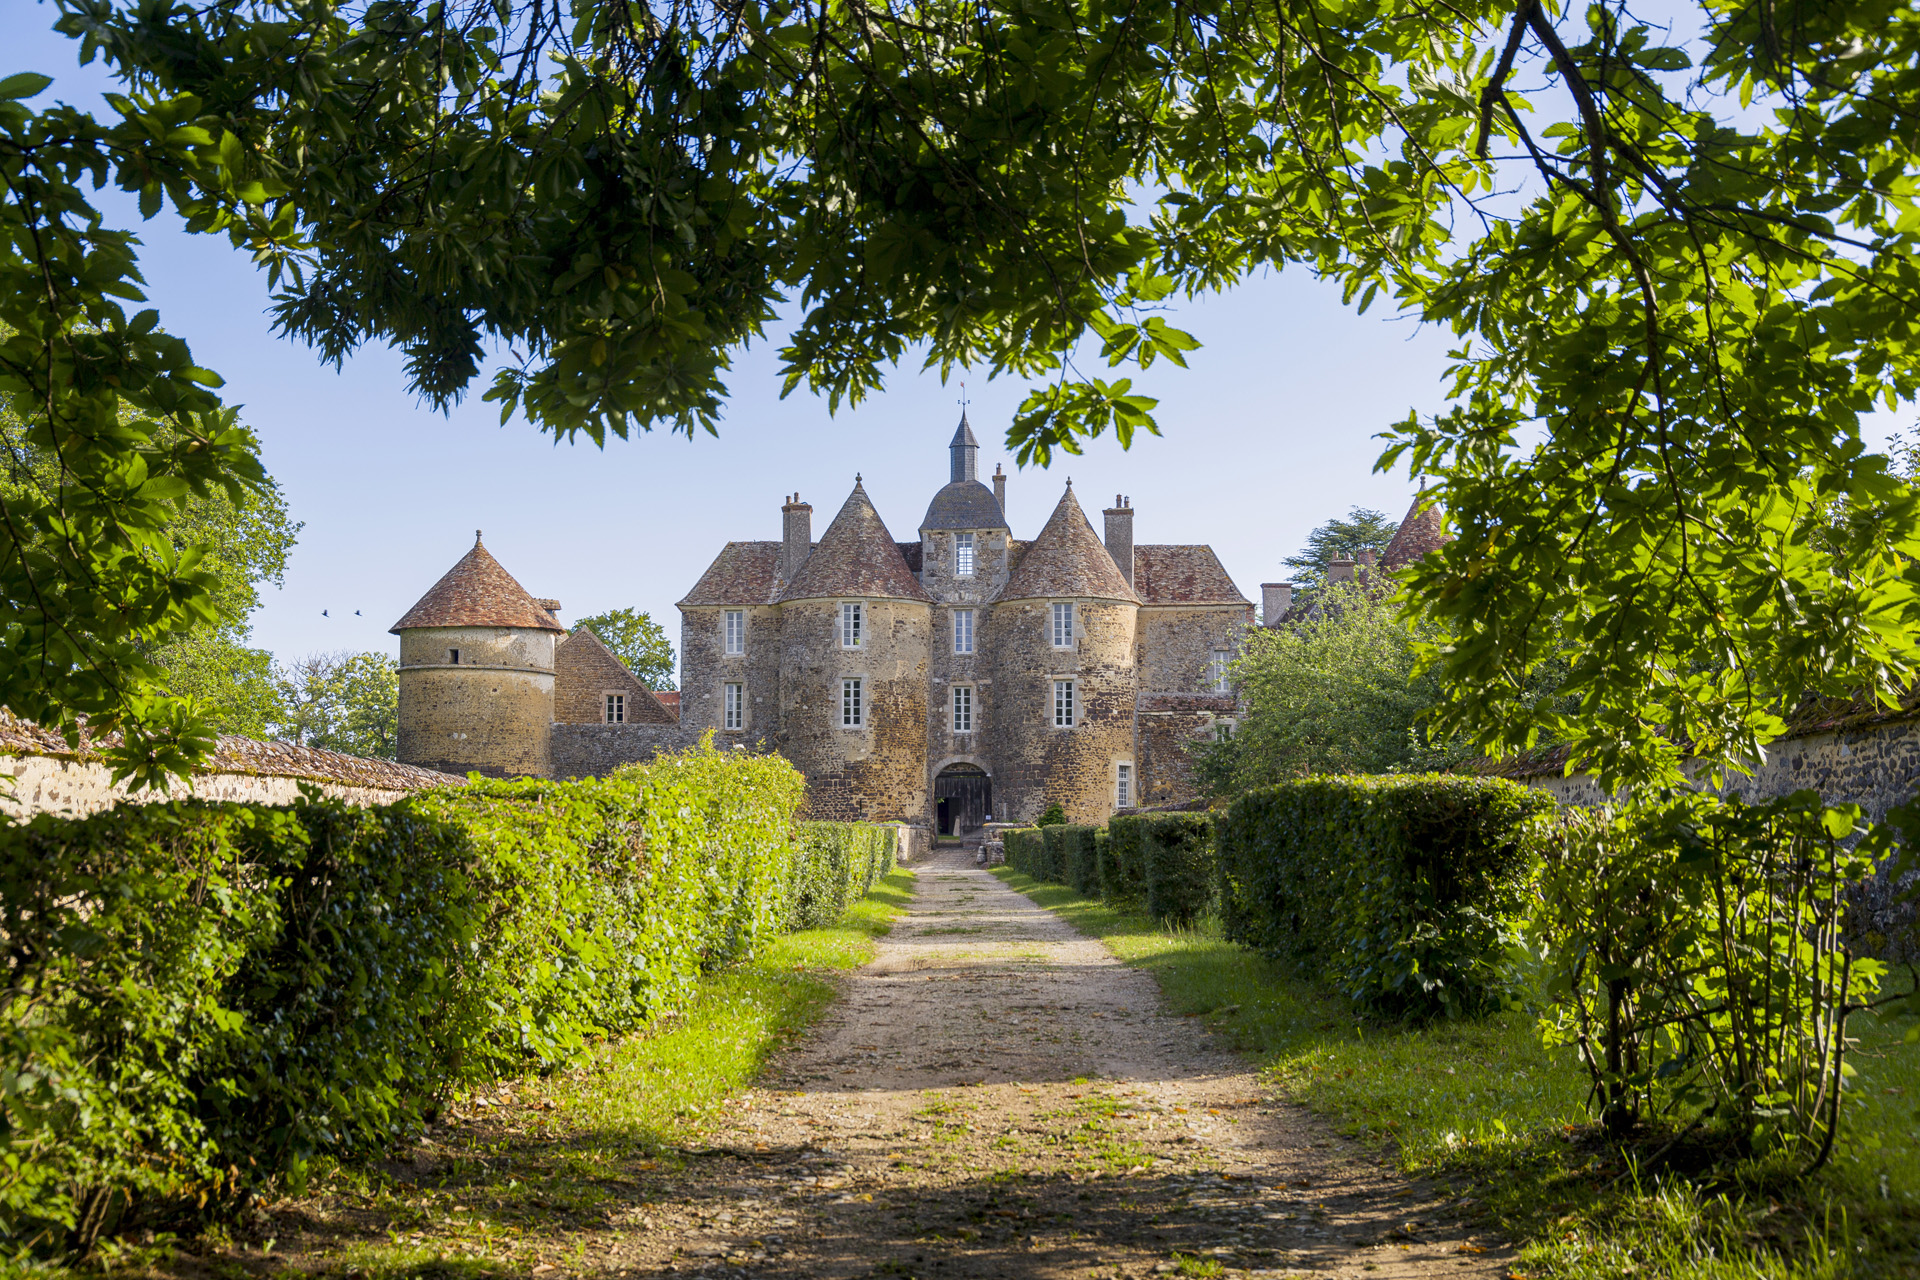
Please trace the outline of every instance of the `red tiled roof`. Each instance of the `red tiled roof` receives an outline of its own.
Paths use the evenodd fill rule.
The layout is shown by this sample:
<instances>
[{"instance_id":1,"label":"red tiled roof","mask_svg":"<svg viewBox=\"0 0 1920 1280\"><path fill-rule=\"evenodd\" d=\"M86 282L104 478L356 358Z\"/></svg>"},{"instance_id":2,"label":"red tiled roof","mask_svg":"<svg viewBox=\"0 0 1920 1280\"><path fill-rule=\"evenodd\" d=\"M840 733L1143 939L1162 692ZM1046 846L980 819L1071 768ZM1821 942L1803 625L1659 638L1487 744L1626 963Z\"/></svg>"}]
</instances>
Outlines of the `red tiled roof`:
<instances>
[{"instance_id":1,"label":"red tiled roof","mask_svg":"<svg viewBox=\"0 0 1920 1280\"><path fill-rule=\"evenodd\" d=\"M220 736L215 751L202 772L303 779L348 786L395 791L413 791L437 786L462 784L466 779L434 770L277 741L262 741L242 737ZM96 760L99 751L119 743L117 732L92 741L83 730L79 748L69 747L61 735L0 711L0 755L39 756L73 760Z\"/></svg>"},{"instance_id":2,"label":"red tiled roof","mask_svg":"<svg viewBox=\"0 0 1920 1280\"><path fill-rule=\"evenodd\" d=\"M484 548L477 533L475 545L390 630L393 634L415 628L475 626L491 626L560 632L566 631Z\"/></svg>"},{"instance_id":3,"label":"red tiled roof","mask_svg":"<svg viewBox=\"0 0 1920 1280\"><path fill-rule=\"evenodd\" d=\"M932 602L904 559L900 545L894 541L858 479L854 489L808 558L779 597L780 601L838 597L896 598Z\"/></svg>"},{"instance_id":4,"label":"red tiled roof","mask_svg":"<svg viewBox=\"0 0 1920 1280\"><path fill-rule=\"evenodd\" d=\"M1043 530L1027 547L997 599L1008 600L1055 597L1085 597L1138 603L1140 598L1128 584L1077 502L1070 483Z\"/></svg>"},{"instance_id":5,"label":"red tiled roof","mask_svg":"<svg viewBox=\"0 0 1920 1280\"><path fill-rule=\"evenodd\" d=\"M1134 590L1145 604L1248 604L1209 545L1139 545L1134 548Z\"/></svg>"},{"instance_id":6,"label":"red tiled roof","mask_svg":"<svg viewBox=\"0 0 1920 1280\"><path fill-rule=\"evenodd\" d=\"M677 691L654 691L653 696L659 703L669 711L677 723L680 712L681 694Z\"/></svg>"},{"instance_id":7,"label":"red tiled roof","mask_svg":"<svg viewBox=\"0 0 1920 1280\"><path fill-rule=\"evenodd\" d=\"M781 543L772 541L728 542L692 589L677 603L681 606L764 605L774 602Z\"/></svg>"},{"instance_id":8,"label":"red tiled roof","mask_svg":"<svg viewBox=\"0 0 1920 1280\"><path fill-rule=\"evenodd\" d=\"M1444 530L1443 515L1436 501L1428 500L1423 493L1417 496L1380 558L1380 567L1389 571L1397 570L1438 549L1451 540Z\"/></svg>"}]
</instances>

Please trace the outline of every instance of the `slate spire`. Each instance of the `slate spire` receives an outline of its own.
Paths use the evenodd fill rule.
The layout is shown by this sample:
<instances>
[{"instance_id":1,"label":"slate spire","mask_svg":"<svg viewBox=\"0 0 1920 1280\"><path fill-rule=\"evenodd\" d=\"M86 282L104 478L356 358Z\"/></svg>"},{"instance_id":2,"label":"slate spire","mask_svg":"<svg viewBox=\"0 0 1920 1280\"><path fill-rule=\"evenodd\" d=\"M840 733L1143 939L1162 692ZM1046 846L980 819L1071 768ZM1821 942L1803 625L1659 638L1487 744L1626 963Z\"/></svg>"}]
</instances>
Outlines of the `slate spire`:
<instances>
[{"instance_id":1,"label":"slate spire","mask_svg":"<svg viewBox=\"0 0 1920 1280\"><path fill-rule=\"evenodd\" d=\"M800 569L780 597L781 602L813 598L852 597L908 599L931 602L931 597L920 585L857 477L854 489Z\"/></svg>"},{"instance_id":2,"label":"slate spire","mask_svg":"<svg viewBox=\"0 0 1920 1280\"><path fill-rule=\"evenodd\" d=\"M1079 504L1069 483L1057 507L1037 537L1029 544L1006 585L996 597L1000 600L1064 597L1099 598L1139 603L1139 598L1092 527Z\"/></svg>"},{"instance_id":3,"label":"slate spire","mask_svg":"<svg viewBox=\"0 0 1920 1280\"><path fill-rule=\"evenodd\" d=\"M978 443L970 429L965 408L955 434L950 444L950 484L978 480L977 469Z\"/></svg>"}]
</instances>

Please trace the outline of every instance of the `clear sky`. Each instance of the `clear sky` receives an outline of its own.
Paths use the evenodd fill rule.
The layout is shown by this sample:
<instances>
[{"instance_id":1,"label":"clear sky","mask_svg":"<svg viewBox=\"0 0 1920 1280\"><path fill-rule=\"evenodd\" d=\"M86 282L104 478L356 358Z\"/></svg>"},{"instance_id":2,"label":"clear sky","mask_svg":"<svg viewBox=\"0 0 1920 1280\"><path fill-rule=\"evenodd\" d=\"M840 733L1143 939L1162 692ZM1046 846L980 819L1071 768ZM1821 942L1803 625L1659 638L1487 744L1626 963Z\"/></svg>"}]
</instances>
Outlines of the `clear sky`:
<instances>
[{"instance_id":1,"label":"clear sky","mask_svg":"<svg viewBox=\"0 0 1920 1280\"><path fill-rule=\"evenodd\" d=\"M387 629L471 544L475 532L533 595L559 598L564 621L626 604L649 610L678 642L677 601L727 540L778 539L782 496L795 490L813 504L816 538L850 492L857 471L896 540L910 540L932 494L944 481L961 388L910 368L896 372L885 392L836 415L803 391L781 401L772 341L749 352L730 378L733 394L719 438L654 434L629 441L561 446L473 398L444 416L408 395L396 353L368 348L336 372L307 349L268 332L266 279L219 238L186 236L170 213L143 226L142 268L166 328L190 341L197 362L222 374L303 528L282 589L268 588L254 622L255 641L285 659L321 649L398 650ZM1186 370L1160 365L1135 384L1159 398L1163 434L1123 451L1108 436L1045 470L1015 471L1003 435L1025 387L970 376L971 420L981 444L981 475L1007 465L1009 521L1017 537L1034 536L1069 478L1092 518L1120 492L1134 500L1137 542L1210 543L1250 600L1318 523L1363 504L1401 517L1414 492L1405 475L1373 475L1378 432L1411 410L1436 410L1448 338L1379 310L1360 317L1304 272L1287 272L1178 309L1172 320L1204 342ZM56 77L45 97L91 107L107 82L98 67L78 68L73 44L49 31L53 10L30 0L0 0L9 45L0 75L31 69ZM111 223L137 224L132 202L108 191L99 197Z\"/></svg>"}]
</instances>

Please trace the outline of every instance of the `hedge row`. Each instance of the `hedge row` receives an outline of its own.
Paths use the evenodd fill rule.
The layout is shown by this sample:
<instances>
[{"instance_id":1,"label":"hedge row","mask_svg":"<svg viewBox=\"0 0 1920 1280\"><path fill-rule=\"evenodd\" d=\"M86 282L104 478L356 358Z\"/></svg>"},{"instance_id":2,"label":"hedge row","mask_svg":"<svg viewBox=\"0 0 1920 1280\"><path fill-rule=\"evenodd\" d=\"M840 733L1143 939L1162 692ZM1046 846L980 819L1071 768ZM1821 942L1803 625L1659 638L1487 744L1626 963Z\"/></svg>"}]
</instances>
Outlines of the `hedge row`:
<instances>
[{"instance_id":1,"label":"hedge row","mask_svg":"<svg viewBox=\"0 0 1920 1280\"><path fill-rule=\"evenodd\" d=\"M1226 937L1290 962L1300 972L1326 981L1362 1006L1413 1014L1474 1011L1499 999L1507 947L1527 908L1527 886L1537 860L1536 819L1554 809L1551 797L1504 780L1436 775L1310 778L1257 791L1239 799L1226 811L1217 833L1219 902Z\"/></svg>"},{"instance_id":2,"label":"hedge row","mask_svg":"<svg viewBox=\"0 0 1920 1280\"><path fill-rule=\"evenodd\" d=\"M79 821L46 816L0 831L0 923L6 979L0 1003L0 1249L84 1246L134 1201L222 1194L277 1175L299 1181L313 1157L378 1153L415 1133L456 1084L569 1060L594 1037L633 1029L684 1001L702 971L739 957L778 931L834 915L892 864L892 831L793 822L804 781L784 760L700 748L594 782L477 782L366 810L314 798L288 808L188 801L116 808Z\"/></svg>"}]
</instances>

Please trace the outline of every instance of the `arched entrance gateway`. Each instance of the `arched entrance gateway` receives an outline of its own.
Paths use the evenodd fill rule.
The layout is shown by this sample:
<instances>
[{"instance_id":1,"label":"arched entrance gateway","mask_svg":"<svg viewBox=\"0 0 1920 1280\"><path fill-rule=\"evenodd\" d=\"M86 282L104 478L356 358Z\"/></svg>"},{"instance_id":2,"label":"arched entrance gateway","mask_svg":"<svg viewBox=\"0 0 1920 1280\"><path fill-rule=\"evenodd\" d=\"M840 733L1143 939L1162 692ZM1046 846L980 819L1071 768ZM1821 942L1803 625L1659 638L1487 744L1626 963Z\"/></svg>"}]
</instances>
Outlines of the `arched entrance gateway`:
<instances>
[{"instance_id":1,"label":"arched entrance gateway","mask_svg":"<svg viewBox=\"0 0 1920 1280\"><path fill-rule=\"evenodd\" d=\"M933 791L937 835L942 836L965 836L981 829L991 811L991 780L984 770L975 765L960 763L947 766L935 777Z\"/></svg>"}]
</instances>

